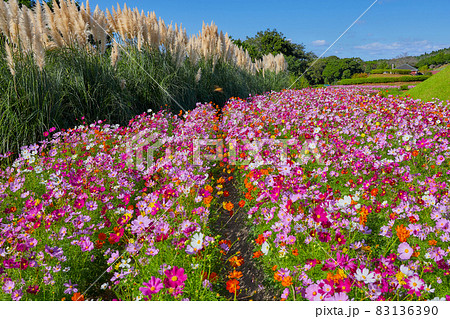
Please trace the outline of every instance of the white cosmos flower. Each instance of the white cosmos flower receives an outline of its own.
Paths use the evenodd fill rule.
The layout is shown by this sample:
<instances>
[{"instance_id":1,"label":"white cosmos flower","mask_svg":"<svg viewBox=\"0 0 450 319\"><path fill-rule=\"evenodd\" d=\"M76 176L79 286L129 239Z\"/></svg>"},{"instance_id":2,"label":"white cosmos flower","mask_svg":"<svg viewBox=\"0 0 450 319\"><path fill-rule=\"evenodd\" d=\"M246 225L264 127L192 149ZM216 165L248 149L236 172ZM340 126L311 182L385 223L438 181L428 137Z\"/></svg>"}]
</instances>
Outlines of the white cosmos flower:
<instances>
[{"instance_id":1,"label":"white cosmos flower","mask_svg":"<svg viewBox=\"0 0 450 319\"><path fill-rule=\"evenodd\" d=\"M410 270L408 266L402 265L400 267L400 271L407 277L409 277L413 275L414 275L414 271Z\"/></svg>"},{"instance_id":2,"label":"white cosmos flower","mask_svg":"<svg viewBox=\"0 0 450 319\"><path fill-rule=\"evenodd\" d=\"M338 206L343 208L348 207L351 203L351 197L347 195L343 197L345 198L343 199L338 200L337 204Z\"/></svg>"},{"instance_id":3,"label":"white cosmos flower","mask_svg":"<svg viewBox=\"0 0 450 319\"><path fill-rule=\"evenodd\" d=\"M262 245L261 250L264 255L267 255L269 250L269 244L266 242L265 241Z\"/></svg>"},{"instance_id":4,"label":"white cosmos flower","mask_svg":"<svg viewBox=\"0 0 450 319\"><path fill-rule=\"evenodd\" d=\"M362 270L358 268L356 272L355 277L358 281L362 281L367 284L370 283L372 283L376 281L375 278L375 274L372 272L368 272L370 271L366 268L365 268Z\"/></svg>"},{"instance_id":5,"label":"white cosmos flower","mask_svg":"<svg viewBox=\"0 0 450 319\"><path fill-rule=\"evenodd\" d=\"M413 135L406 134L404 136L403 134L402 140L405 142L409 140L412 136Z\"/></svg>"},{"instance_id":6,"label":"white cosmos flower","mask_svg":"<svg viewBox=\"0 0 450 319\"><path fill-rule=\"evenodd\" d=\"M196 249L198 249L198 250L202 248L204 235L201 233L196 233L192 238L191 242L191 246Z\"/></svg>"}]
</instances>

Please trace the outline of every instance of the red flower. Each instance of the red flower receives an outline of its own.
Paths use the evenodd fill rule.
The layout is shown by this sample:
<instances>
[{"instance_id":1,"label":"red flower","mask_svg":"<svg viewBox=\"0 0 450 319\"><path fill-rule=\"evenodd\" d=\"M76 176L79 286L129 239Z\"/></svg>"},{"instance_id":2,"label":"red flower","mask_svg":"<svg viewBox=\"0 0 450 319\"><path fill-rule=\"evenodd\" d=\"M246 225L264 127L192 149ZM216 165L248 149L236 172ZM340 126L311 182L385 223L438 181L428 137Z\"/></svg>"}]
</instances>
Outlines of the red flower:
<instances>
[{"instance_id":1,"label":"red flower","mask_svg":"<svg viewBox=\"0 0 450 319\"><path fill-rule=\"evenodd\" d=\"M235 279L231 279L227 281L226 285L226 289L231 293L237 293L240 288L239 283L239 281Z\"/></svg>"},{"instance_id":2,"label":"red flower","mask_svg":"<svg viewBox=\"0 0 450 319\"><path fill-rule=\"evenodd\" d=\"M263 234L259 234L257 239L255 241L257 244L262 245L266 240Z\"/></svg>"},{"instance_id":3,"label":"red flower","mask_svg":"<svg viewBox=\"0 0 450 319\"><path fill-rule=\"evenodd\" d=\"M74 293L74 294L71 299L73 300L71 301L84 301L85 299L84 300L84 295L83 295L78 292Z\"/></svg>"}]
</instances>

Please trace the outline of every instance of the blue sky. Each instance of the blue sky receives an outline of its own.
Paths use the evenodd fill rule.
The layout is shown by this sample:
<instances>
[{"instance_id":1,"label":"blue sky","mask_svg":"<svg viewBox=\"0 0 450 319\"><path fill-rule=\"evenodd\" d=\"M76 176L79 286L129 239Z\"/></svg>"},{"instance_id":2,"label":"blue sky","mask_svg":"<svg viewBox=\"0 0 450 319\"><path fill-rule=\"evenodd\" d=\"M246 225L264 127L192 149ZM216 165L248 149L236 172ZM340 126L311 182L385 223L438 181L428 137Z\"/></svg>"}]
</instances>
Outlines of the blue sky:
<instances>
[{"instance_id":1,"label":"blue sky","mask_svg":"<svg viewBox=\"0 0 450 319\"><path fill-rule=\"evenodd\" d=\"M181 23L189 35L201 30L202 22L208 23L214 21L222 31L226 32L234 38L244 39L268 28L278 30L294 43L302 43L308 51L321 55L375 0L280 0L276 1L256 0L207 1L203 0L146 0L142 1L131 0L119 3L122 8L123 3L132 8L136 7L144 12L153 11L167 23ZM385 58L393 58L401 54L417 55L450 46L450 0L379 0L324 56L335 55L342 57L360 57L366 60ZM98 4L102 10L117 5L117 1L105 0L90 0L91 8Z\"/></svg>"}]
</instances>

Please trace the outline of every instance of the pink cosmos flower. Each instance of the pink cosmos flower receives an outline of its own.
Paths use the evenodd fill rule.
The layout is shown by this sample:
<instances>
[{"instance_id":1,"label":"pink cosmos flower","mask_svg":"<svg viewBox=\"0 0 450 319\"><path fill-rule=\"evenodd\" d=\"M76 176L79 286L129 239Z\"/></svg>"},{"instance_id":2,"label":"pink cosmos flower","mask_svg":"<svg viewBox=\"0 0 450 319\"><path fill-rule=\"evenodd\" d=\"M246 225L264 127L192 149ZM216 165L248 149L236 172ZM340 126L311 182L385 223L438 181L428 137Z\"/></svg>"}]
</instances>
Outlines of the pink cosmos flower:
<instances>
[{"instance_id":1,"label":"pink cosmos flower","mask_svg":"<svg viewBox=\"0 0 450 319\"><path fill-rule=\"evenodd\" d=\"M4 285L3 287L3 291L8 294L12 292L15 286L15 283L13 281L9 280L7 280Z\"/></svg>"},{"instance_id":2,"label":"pink cosmos flower","mask_svg":"<svg viewBox=\"0 0 450 319\"><path fill-rule=\"evenodd\" d=\"M340 293L337 293L332 296L327 297L326 296L325 301L349 301L348 296L347 294L343 292L338 292Z\"/></svg>"},{"instance_id":3,"label":"pink cosmos flower","mask_svg":"<svg viewBox=\"0 0 450 319\"><path fill-rule=\"evenodd\" d=\"M23 294L22 290L20 289L18 290L14 290L11 295L13 301L18 301L22 298Z\"/></svg>"},{"instance_id":4,"label":"pink cosmos flower","mask_svg":"<svg viewBox=\"0 0 450 319\"><path fill-rule=\"evenodd\" d=\"M289 288L285 288L281 296L282 299L287 299L288 296L290 291Z\"/></svg>"},{"instance_id":5,"label":"pink cosmos flower","mask_svg":"<svg viewBox=\"0 0 450 319\"><path fill-rule=\"evenodd\" d=\"M86 251L90 251L94 249L94 244L91 242L89 237L85 236L81 237L78 243L78 244L83 252Z\"/></svg>"},{"instance_id":6,"label":"pink cosmos flower","mask_svg":"<svg viewBox=\"0 0 450 319\"><path fill-rule=\"evenodd\" d=\"M413 248L406 242L404 242L400 244L398 248L399 258L401 260L406 260L410 259L413 253Z\"/></svg>"},{"instance_id":7,"label":"pink cosmos flower","mask_svg":"<svg viewBox=\"0 0 450 319\"><path fill-rule=\"evenodd\" d=\"M313 216L312 216L314 220L315 221L319 223L325 222L329 219L327 219L327 214L323 208L319 206L317 206L314 210Z\"/></svg>"},{"instance_id":8,"label":"pink cosmos flower","mask_svg":"<svg viewBox=\"0 0 450 319\"><path fill-rule=\"evenodd\" d=\"M320 286L316 284L311 284L313 285L308 286L305 291L305 298L306 298L311 301L315 300L314 299L319 293Z\"/></svg>"},{"instance_id":9,"label":"pink cosmos flower","mask_svg":"<svg viewBox=\"0 0 450 319\"><path fill-rule=\"evenodd\" d=\"M124 229L122 228L119 229L119 230L114 233L111 233L110 235L109 242L112 244L119 242L124 233Z\"/></svg>"},{"instance_id":10,"label":"pink cosmos flower","mask_svg":"<svg viewBox=\"0 0 450 319\"><path fill-rule=\"evenodd\" d=\"M94 201L88 201L86 204L87 210L89 211L93 211L97 209L98 207L97 203Z\"/></svg>"},{"instance_id":11,"label":"pink cosmos flower","mask_svg":"<svg viewBox=\"0 0 450 319\"><path fill-rule=\"evenodd\" d=\"M150 223L150 219L146 216L139 215L131 224L131 229L132 233L139 233L143 231L148 227Z\"/></svg>"},{"instance_id":12,"label":"pink cosmos flower","mask_svg":"<svg viewBox=\"0 0 450 319\"><path fill-rule=\"evenodd\" d=\"M338 246L344 245L346 242L346 240L344 236L340 233L336 233L335 237L335 241L336 241Z\"/></svg>"},{"instance_id":13,"label":"pink cosmos flower","mask_svg":"<svg viewBox=\"0 0 450 319\"><path fill-rule=\"evenodd\" d=\"M145 282L142 284L146 287L140 287L139 289L145 297L146 296L150 296L159 292L163 287L163 285L161 279L156 277L152 276L150 280L147 282Z\"/></svg>"},{"instance_id":14,"label":"pink cosmos flower","mask_svg":"<svg viewBox=\"0 0 450 319\"><path fill-rule=\"evenodd\" d=\"M418 296L422 295L421 294L421 290L425 289L424 288L424 283L422 279L419 276L415 275L414 276L407 279L407 284L410 289L408 292L408 294L415 294Z\"/></svg>"},{"instance_id":15,"label":"pink cosmos flower","mask_svg":"<svg viewBox=\"0 0 450 319\"><path fill-rule=\"evenodd\" d=\"M83 208L85 204L85 201L82 199L76 199L74 203L74 208L79 209Z\"/></svg>"},{"instance_id":16,"label":"pink cosmos flower","mask_svg":"<svg viewBox=\"0 0 450 319\"><path fill-rule=\"evenodd\" d=\"M343 280L340 280L336 288L336 292L340 292L347 293L351 291L351 287L352 285L351 281L347 278Z\"/></svg>"},{"instance_id":17,"label":"pink cosmos flower","mask_svg":"<svg viewBox=\"0 0 450 319\"><path fill-rule=\"evenodd\" d=\"M174 288L180 285L185 282L187 278L187 274L184 274L184 270L185 269L174 266L172 269L168 270L165 271L165 275L168 277L164 279L164 284L166 288Z\"/></svg>"}]
</instances>

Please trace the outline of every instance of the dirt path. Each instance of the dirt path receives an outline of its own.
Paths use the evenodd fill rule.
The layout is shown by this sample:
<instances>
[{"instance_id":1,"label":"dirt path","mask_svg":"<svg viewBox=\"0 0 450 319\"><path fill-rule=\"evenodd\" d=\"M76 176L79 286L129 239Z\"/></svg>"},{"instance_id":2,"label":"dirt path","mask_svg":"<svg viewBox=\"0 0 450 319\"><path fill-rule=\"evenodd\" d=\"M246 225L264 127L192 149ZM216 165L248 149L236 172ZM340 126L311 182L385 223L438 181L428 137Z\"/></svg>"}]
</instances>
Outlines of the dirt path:
<instances>
[{"instance_id":1,"label":"dirt path","mask_svg":"<svg viewBox=\"0 0 450 319\"><path fill-rule=\"evenodd\" d=\"M213 227L213 230L222 236L222 239L229 240L233 244L225 257L225 260L239 253L244 259L244 264L236 269L244 274L239 280L240 286L240 292L237 297L237 300L246 301L244 300L265 301L273 300L274 294L262 286L264 279L264 274L253 258L253 251L254 245L247 224L248 223L246 209L240 208L238 204L240 199L239 192L234 185L234 180L225 183L224 187L224 191L228 191L229 197L222 196L219 202L221 214L217 222ZM229 202L233 203L235 212L231 218L228 211L222 208L223 202ZM226 269L227 271L224 276L233 269L227 262Z\"/></svg>"}]
</instances>

